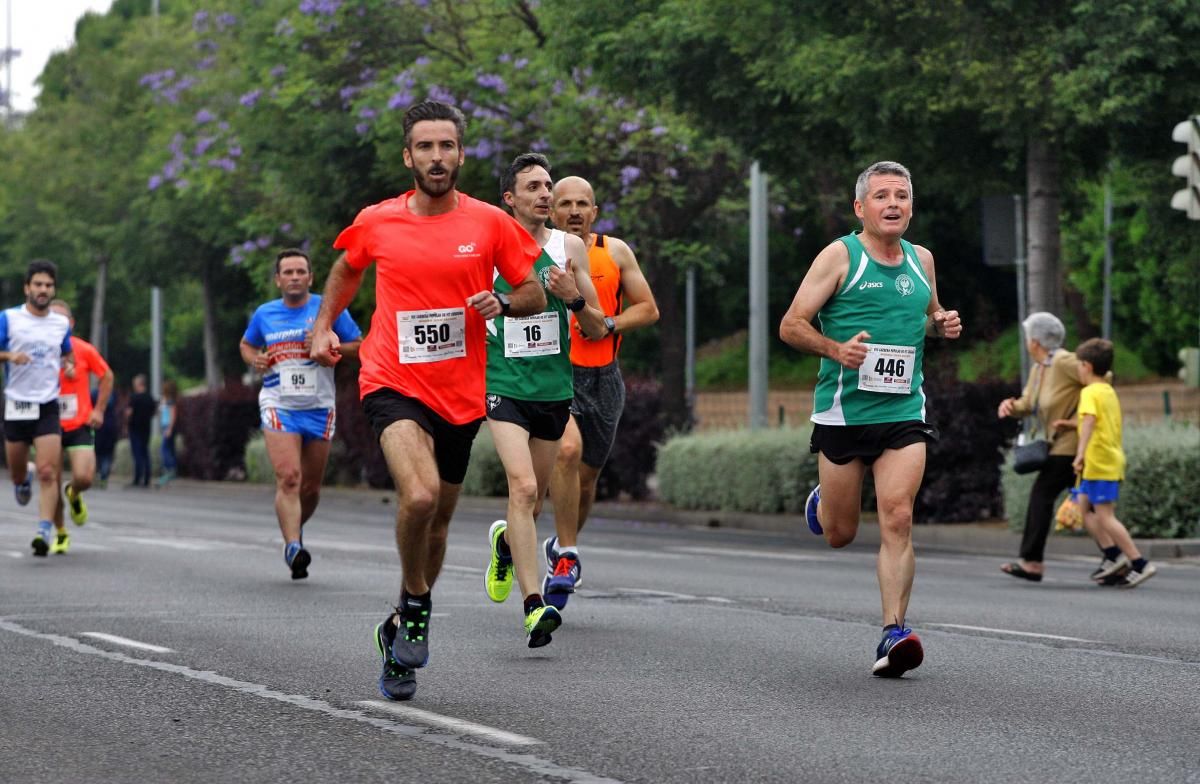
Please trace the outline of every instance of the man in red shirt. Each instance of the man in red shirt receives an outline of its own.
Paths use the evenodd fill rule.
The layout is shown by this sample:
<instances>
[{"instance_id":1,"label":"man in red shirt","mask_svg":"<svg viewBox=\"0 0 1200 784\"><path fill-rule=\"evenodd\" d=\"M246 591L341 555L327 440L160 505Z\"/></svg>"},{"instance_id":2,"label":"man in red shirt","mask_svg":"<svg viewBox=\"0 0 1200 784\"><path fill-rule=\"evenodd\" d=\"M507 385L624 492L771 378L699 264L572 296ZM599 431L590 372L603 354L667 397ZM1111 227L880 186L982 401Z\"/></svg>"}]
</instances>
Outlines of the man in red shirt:
<instances>
[{"instance_id":1,"label":"man in red shirt","mask_svg":"<svg viewBox=\"0 0 1200 784\"><path fill-rule=\"evenodd\" d=\"M339 341L331 325L356 294L367 266L376 263L376 305L368 334L360 349L360 390L364 409L384 452L398 495L396 538L402 569L402 591L396 612L375 628L376 644L384 664L378 688L387 699L408 700L416 693L414 670L427 664L431 590L443 563L449 524L465 476L472 442L485 415L486 322L500 315L524 316L542 312L547 300L531 266L541 250L530 234L505 212L458 191L455 186L463 155L465 120L459 109L433 100L411 106L404 116L404 164L414 173L415 189L364 209L333 243L344 252L331 269L313 330L311 357L327 366L339 360ZM514 288L507 296L492 291L496 272Z\"/></svg>"},{"instance_id":2,"label":"man in red shirt","mask_svg":"<svg viewBox=\"0 0 1200 784\"><path fill-rule=\"evenodd\" d=\"M88 510L81 494L91 487L95 478L96 460L94 445L94 429L103 426L105 408L112 393L114 384L114 373L94 346L72 334L70 339L75 361L75 374L69 377L65 370L60 371L60 387L59 404L62 435L62 446L68 457L71 471L71 481L65 485L64 490L71 519L77 525L83 525L88 520ZM54 553L65 553L69 546L69 536L65 530L62 499L58 499L53 520L57 534L49 550ZM51 302L50 309L68 318L73 334L75 323L69 305L64 300L56 299ZM92 404L90 393L90 376L100 378L96 405Z\"/></svg>"}]
</instances>

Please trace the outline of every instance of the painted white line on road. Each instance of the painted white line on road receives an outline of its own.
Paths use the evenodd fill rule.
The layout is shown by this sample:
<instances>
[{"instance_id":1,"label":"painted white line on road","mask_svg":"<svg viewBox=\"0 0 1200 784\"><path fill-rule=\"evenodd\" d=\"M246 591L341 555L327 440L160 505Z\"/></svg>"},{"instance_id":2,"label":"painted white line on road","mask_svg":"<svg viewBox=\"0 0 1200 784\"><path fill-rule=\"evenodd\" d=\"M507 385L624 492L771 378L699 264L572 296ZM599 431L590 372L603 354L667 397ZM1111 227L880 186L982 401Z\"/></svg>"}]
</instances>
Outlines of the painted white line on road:
<instances>
[{"instance_id":1,"label":"painted white line on road","mask_svg":"<svg viewBox=\"0 0 1200 784\"><path fill-rule=\"evenodd\" d=\"M472 567L468 567L450 564L443 564L442 569L446 571L464 574L469 574L473 575L482 574L485 570L480 568Z\"/></svg>"},{"instance_id":2,"label":"painted white line on road","mask_svg":"<svg viewBox=\"0 0 1200 784\"><path fill-rule=\"evenodd\" d=\"M172 653L173 649L138 641L110 634L95 632L85 632L80 635L115 644L156 653Z\"/></svg>"},{"instance_id":3,"label":"painted white line on road","mask_svg":"<svg viewBox=\"0 0 1200 784\"><path fill-rule=\"evenodd\" d=\"M626 592L640 594L685 600L695 600L700 597L688 594L649 589L626 588Z\"/></svg>"},{"instance_id":4,"label":"painted white line on road","mask_svg":"<svg viewBox=\"0 0 1200 784\"><path fill-rule=\"evenodd\" d=\"M731 556L737 557L758 558L798 561L823 561L832 560L828 555L809 555L794 553L786 553L752 550L709 547L700 547L673 547L669 549L679 552L700 555Z\"/></svg>"},{"instance_id":5,"label":"painted white line on road","mask_svg":"<svg viewBox=\"0 0 1200 784\"><path fill-rule=\"evenodd\" d=\"M358 722L409 739L493 759L525 769L543 778L555 778L576 784L622 784L622 782L578 769L564 767L525 751L476 744L457 736L431 733L426 726L415 726L371 715L358 710L341 709L325 701L303 695L287 694L261 684L234 679L209 671L202 671L181 665L149 659L135 658L120 652L103 650L66 636L39 632L5 619L0 619L0 630L44 641L81 654L99 657L113 662L150 669L225 688L246 695L289 705L296 708L316 712L330 717Z\"/></svg>"},{"instance_id":6,"label":"painted white line on road","mask_svg":"<svg viewBox=\"0 0 1200 784\"><path fill-rule=\"evenodd\" d=\"M1087 643L1099 643L1103 641L1048 634L1036 633L967 625L939 623L930 623L924 625L945 628L950 628L1028 637Z\"/></svg>"},{"instance_id":7,"label":"painted white line on road","mask_svg":"<svg viewBox=\"0 0 1200 784\"><path fill-rule=\"evenodd\" d=\"M728 598L724 597L712 596L702 597L705 600L711 602L725 604L734 604L734 601Z\"/></svg>"},{"instance_id":8,"label":"painted white line on road","mask_svg":"<svg viewBox=\"0 0 1200 784\"><path fill-rule=\"evenodd\" d=\"M380 710L424 723L453 730L462 734L477 736L499 744L519 746L540 745L544 742L533 738L512 733L488 726L411 707L377 700L357 702L360 706Z\"/></svg>"},{"instance_id":9,"label":"painted white line on road","mask_svg":"<svg viewBox=\"0 0 1200 784\"><path fill-rule=\"evenodd\" d=\"M351 552L395 554L396 550L394 545L349 543L337 540L307 537L305 546L318 550L325 550L345 552Z\"/></svg>"},{"instance_id":10,"label":"painted white line on road","mask_svg":"<svg viewBox=\"0 0 1200 784\"><path fill-rule=\"evenodd\" d=\"M118 536L114 539L131 543L188 551L209 551L217 548L211 543L205 543L167 538L158 538L123 536ZM234 546L229 543L221 543L230 546Z\"/></svg>"},{"instance_id":11,"label":"painted white line on road","mask_svg":"<svg viewBox=\"0 0 1200 784\"><path fill-rule=\"evenodd\" d=\"M20 552L16 551L4 551L3 555L13 558L23 558L24 554Z\"/></svg>"}]
</instances>

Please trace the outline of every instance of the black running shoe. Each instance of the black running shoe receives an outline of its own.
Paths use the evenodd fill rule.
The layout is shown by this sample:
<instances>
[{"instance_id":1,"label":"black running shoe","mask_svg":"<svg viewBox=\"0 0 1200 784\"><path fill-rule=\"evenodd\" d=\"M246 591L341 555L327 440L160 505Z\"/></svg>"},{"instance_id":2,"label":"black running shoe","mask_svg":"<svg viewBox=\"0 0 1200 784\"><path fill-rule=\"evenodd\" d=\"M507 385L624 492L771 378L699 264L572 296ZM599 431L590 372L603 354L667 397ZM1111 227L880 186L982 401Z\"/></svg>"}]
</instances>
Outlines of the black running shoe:
<instances>
[{"instance_id":1,"label":"black running shoe","mask_svg":"<svg viewBox=\"0 0 1200 784\"><path fill-rule=\"evenodd\" d=\"M431 602L427 600L423 602L410 596L404 596L402 605L396 608L403 634L396 634L391 648L394 658L403 666L414 669L426 666L429 657L428 642L429 623L431 612Z\"/></svg>"},{"instance_id":2,"label":"black running shoe","mask_svg":"<svg viewBox=\"0 0 1200 784\"><path fill-rule=\"evenodd\" d=\"M396 627L391 616L375 627L375 642L382 659L382 673L379 680L379 690L383 697L394 701L406 701L412 699L416 690L415 674L401 665L392 657L391 650L395 637Z\"/></svg>"},{"instance_id":3,"label":"black running shoe","mask_svg":"<svg viewBox=\"0 0 1200 784\"><path fill-rule=\"evenodd\" d=\"M298 542L293 542L286 545L284 554L285 560L291 571L292 580L304 579L308 577L308 573L307 569L311 562L311 557L307 550Z\"/></svg>"}]
</instances>

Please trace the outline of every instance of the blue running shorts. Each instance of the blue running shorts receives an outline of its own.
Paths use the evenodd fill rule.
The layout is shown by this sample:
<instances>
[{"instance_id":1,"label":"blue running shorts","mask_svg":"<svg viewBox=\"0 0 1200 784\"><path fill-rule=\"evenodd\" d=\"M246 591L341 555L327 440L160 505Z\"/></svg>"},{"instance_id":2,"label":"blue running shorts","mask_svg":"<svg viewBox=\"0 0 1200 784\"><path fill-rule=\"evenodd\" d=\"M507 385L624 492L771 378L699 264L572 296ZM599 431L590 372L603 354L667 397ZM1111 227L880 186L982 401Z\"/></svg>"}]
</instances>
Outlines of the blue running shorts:
<instances>
[{"instance_id":1,"label":"blue running shorts","mask_svg":"<svg viewBox=\"0 0 1200 784\"><path fill-rule=\"evenodd\" d=\"M317 439L329 441L334 437L336 413L334 409L317 409L295 410L265 406L260 409L262 429L278 432L300 434L304 441Z\"/></svg>"},{"instance_id":2,"label":"blue running shorts","mask_svg":"<svg viewBox=\"0 0 1200 784\"><path fill-rule=\"evenodd\" d=\"M1079 494L1086 495L1091 504L1098 504L1113 503L1118 501L1120 481L1108 480L1090 480L1082 479L1079 486Z\"/></svg>"}]
</instances>

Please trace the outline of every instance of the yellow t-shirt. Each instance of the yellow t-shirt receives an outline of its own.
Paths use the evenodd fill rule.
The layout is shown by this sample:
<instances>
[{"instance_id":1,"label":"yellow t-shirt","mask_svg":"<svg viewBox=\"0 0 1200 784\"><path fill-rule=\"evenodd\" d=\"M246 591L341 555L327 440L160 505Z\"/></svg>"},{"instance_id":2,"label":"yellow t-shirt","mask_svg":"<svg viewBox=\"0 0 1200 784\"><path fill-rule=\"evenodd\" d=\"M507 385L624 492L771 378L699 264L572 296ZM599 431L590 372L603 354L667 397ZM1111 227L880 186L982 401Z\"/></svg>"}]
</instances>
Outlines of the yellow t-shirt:
<instances>
[{"instance_id":1,"label":"yellow t-shirt","mask_svg":"<svg viewBox=\"0 0 1200 784\"><path fill-rule=\"evenodd\" d=\"M1081 428L1085 414L1095 416L1095 425L1084 455L1083 479L1119 481L1124 479L1125 457L1122 447L1122 421L1119 400L1111 385L1101 382L1095 382L1084 387L1080 394L1078 413Z\"/></svg>"}]
</instances>

